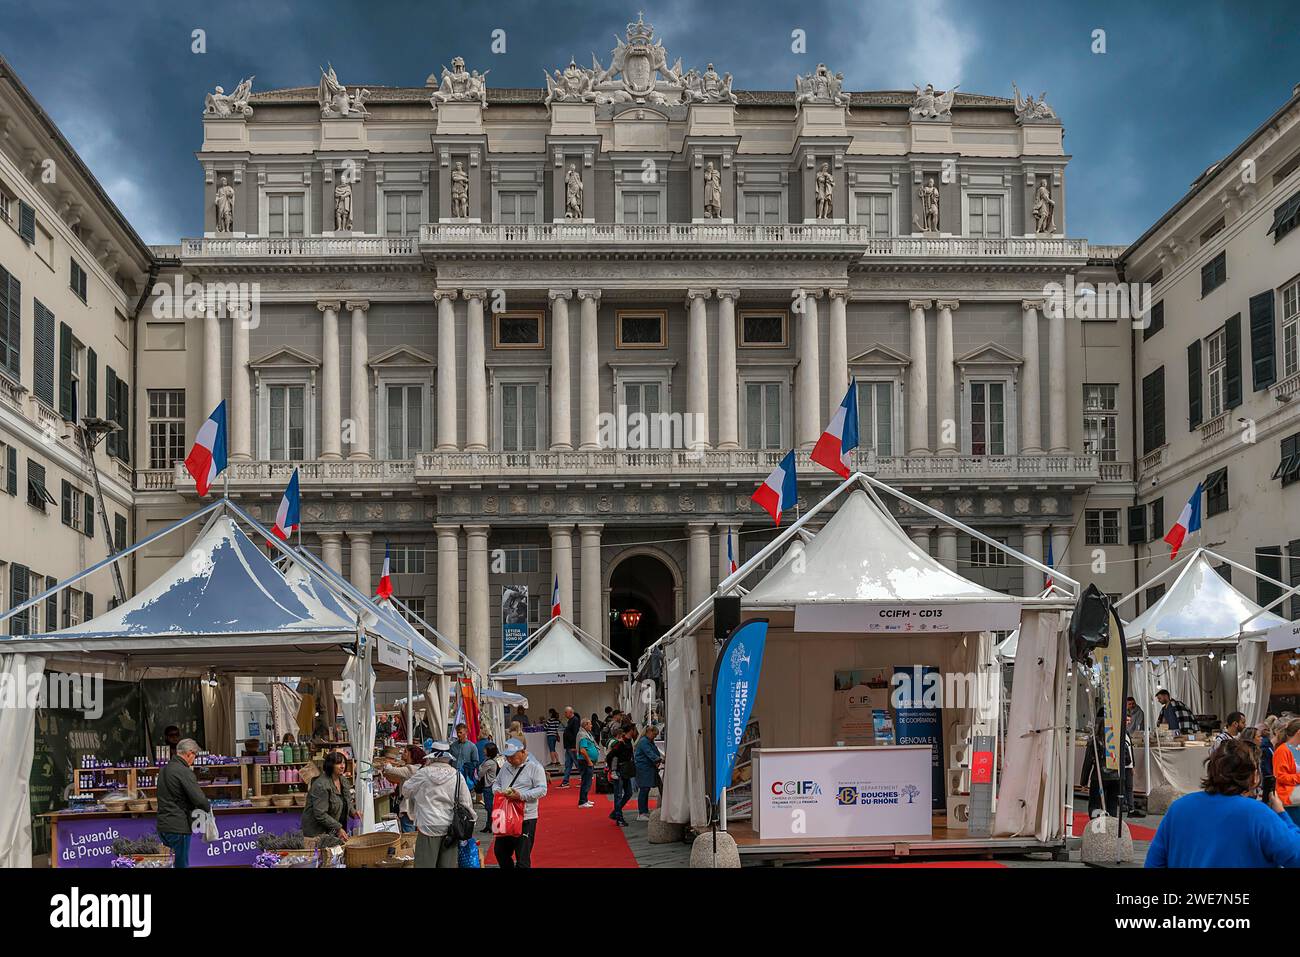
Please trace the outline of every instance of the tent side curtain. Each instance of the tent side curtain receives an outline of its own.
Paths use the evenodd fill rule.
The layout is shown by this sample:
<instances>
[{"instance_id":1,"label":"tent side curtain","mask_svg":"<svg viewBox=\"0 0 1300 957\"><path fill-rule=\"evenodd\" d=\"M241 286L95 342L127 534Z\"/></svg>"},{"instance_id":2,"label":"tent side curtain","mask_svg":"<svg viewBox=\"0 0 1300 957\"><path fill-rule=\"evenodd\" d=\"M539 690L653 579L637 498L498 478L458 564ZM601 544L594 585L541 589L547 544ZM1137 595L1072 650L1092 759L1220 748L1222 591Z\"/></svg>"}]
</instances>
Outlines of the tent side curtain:
<instances>
[{"instance_id":1,"label":"tent side curtain","mask_svg":"<svg viewBox=\"0 0 1300 957\"><path fill-rule=\"evenodd\" d=\"M667 700L666 753L662 816L665 821L702 827L708 823L708 812L705 799L705 753L700 714L701 686L695 633L688 633L679 636L664 647L666 662L665 674Z\"/></svg>"},{"instance_id":2,"label":"tent side curtain","mask_svg":"<svg viewBox=\"0 0 1300 957\"><path fill-rule=\"evenodd\" d=\"M15 706L0 708L0 781L0 868L31 868L32 860L30 778L34 755L36 709L24 707L20 699ZM29 677L43 675L45 662L42 657L22 654L0 654L0 677L18 696L25 694Z\"/></svg>"}]
</instances>

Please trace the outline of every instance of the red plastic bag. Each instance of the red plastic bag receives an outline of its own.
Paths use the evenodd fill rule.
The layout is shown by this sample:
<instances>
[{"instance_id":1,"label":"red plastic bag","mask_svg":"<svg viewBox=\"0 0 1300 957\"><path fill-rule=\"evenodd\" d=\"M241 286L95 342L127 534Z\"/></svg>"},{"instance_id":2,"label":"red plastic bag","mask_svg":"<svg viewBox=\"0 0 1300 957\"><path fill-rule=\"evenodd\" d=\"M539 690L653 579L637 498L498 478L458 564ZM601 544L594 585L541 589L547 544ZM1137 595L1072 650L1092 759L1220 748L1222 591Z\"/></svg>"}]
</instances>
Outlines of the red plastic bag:
<instances>
[{"instance_id":1,"label":"red plastic bag","mask_svg":"<svg viewBox=\"0 0 1300 957\"><path fill-rule=\"evenodd\" d=\"M499 798L496 802L492 814L492 833L499 836L516 837L522 836L524 813L523 802Z\"/></svg>"}]
</instances>

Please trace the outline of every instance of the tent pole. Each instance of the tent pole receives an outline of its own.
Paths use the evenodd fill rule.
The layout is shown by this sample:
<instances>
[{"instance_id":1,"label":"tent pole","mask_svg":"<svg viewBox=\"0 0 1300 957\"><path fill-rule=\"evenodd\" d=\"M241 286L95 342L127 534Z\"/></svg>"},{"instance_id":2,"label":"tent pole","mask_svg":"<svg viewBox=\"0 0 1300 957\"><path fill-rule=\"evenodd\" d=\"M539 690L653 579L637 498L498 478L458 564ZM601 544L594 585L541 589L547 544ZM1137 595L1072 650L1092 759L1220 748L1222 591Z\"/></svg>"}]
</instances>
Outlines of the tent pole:
<instances>
[{"instance_id":1,"label":"tent pole","mask_svg":"<svg viewBox=\"0 0 1300 957\"><path fill-rule=\"evenodd\" d=\"M1184 564L1202 549L1197 548L1183 558L1175 560L1172 564L1115 602L1115 607L1120 606L1136 596L1145 589L1148 588L1167 576L1180 566Z\"/></svg>"},{"instance_id":2,"label":"tent pole","mask_svg":"<svg viewBox=\"0 0 1300 957\"><path fill-rule=\"evenodd\" d=\"M1144 721L1144 732L1147 736L1145 751L1144 762L1148 800L1152 789L1151 774L1151 751L1152 741L1151 732L1155 730L1155 738L1157 745L1159 737L1158 731L1154 722L1149 730L1146 725L1150 719ZM1146 686L1146 693L1145 698L1150 709L1152 696L1151 679L1151 665L1145 631L1144 629L1141 643L1144 674L1144 682Z\"/></svg>"}]
</instances>

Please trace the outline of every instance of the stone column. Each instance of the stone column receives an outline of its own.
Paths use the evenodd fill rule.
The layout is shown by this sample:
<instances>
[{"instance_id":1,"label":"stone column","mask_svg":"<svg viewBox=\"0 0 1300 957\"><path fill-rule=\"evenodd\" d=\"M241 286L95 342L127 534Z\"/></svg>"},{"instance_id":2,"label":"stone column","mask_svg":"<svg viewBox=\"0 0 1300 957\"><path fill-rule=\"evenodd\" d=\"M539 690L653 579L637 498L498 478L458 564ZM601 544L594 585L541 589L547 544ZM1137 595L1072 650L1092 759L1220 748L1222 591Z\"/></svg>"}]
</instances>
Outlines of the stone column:
<instances>
[{"instance_id":1,"label":"stone column","mask_svg":"<svg viewBox=\"0 0 1300 957\"><path fill-rule=\"evenodd\" d=\"M325 565L337 574L342 576L342 547L343 531L323 531L318 533L321 544L322 559Z\"/></svg>"},{"instance_id":2,"label":"stone column","mask_svg":"<svg viewBox=\"0 0 1300 957\"><path fill-rule=\"evenodd\" d=\"M600 411L598 313L601 291L597 289L577 289L580 305L579 403L579 447L583 450L596 450L599 446L599 419Z\"/></svg>"},{"instance_id":3,"label":"stone column","mask_svg":"<svg viewBox=\"0 0 1300 957\"><path fill-rule=\"evenodd\" d=\"M466 625L465 652L479 668L486 670L492 663L489 616L488 541L489 525L466 525Z\"/></svg>"},{"instance_id":4,"label":"stone column","mask_svg":"<svg viewBox=\"0 0 1300 957\"><path fill-rule=\"evenodd\" d=\"M712 522L688 523L688 546L687 565L688 591L687 610L693 609L712 593L709 551Z\"/></svg>"},{"instance_id":5,"label":"stone column","mask_svg":"<svg viewBox=\"0 0 1300 957\"><path fill-rule=\"evenodd\" d=\"M482 451L488 450L488 401L485 340L484 305L486 289L465 289L462 294L466 301L466 368L465 372L467 415L466 449Z\"/></svg>"},{"instance_id":6,"label":"stone column","mask_svg":"<svg viewBox=\"0 0 1300 957\"><path fill-rule=\"evenodd\" d=\"M1042 453L1040 400L1041 393L1038 316L1043 304L1042 300L1023 300L1022 305L1022 349L1024 360L1019 392L1020 422L1020 435L1019 448L1023 454L1034 455Z\"/></svg>"},{"instance_id":7,"label":"stone column","mask_svg":"<svg viewBox=\"0 0 1300 957\"><path fill-rule=\"evenodd\" d=\"M440 524L433 526L437 536L437 612L435 626L442 636L457 647L461 647L459 609L460 605L459 566L459 526L452 524ZM484 667L491 663L476 662L477 666Z\"/></svg>"},{"instance_id":8,"label":"stone column","mask_svg":"<svg viewBox=\"0 0 1300 957\"><path fill-rule=\"evenodd\" d=\"M1050 451L1054 454L1070 452L1066 414L1066 387L1068 372L1066 364L1066 331L1064 311L1058 304L1049 311L1049 433Z\"/></svg>"},{"instance_id":9,"label":"stone column","mask_svg":"<svg viewBox=\"0 0 1300 957\"><path fill-rule=\"evenodd\" d=\"M936 404L938 435L936 441L937 451L941 454L955 454L959 451L952 320L952 312L960 306L956 300L937 301L938 315L936 347L936 381L937 397Z\"/></svg>"},{"instance_id":10,"label":"stone column","mask_svg":"<svg viewBox=\"0 0 1300 957\"><path fill-rule=\"evenodd\" d=\"M558 576L559 595L562 616L573 622L576 612L573 603L573 548L572 544L573 526L568 524L556 524L549 527L551 543L552 584Z\"/></svg>"},{"instance_id":11,"label":"stone column","mask_svg":"<svg viewBox=\"0 0 1300 957\"><path fill-rule=\"evenodd\" d=\"M372 457L370 440L368 344L367 312L370 304L366 301L349 301L345 305L351 314L351 367L350 394L351 417L353 421L353 435L352 450L348 457L352 459L368 459Z\"/></svg>"},{"instance_id":12,"label":"stone column","mask_svg":"<svg viewBox=\"0 0 1300 957\"><path fill-rule=\"evenodd\" d=\"M800 325L796 399L797 443L800 447L811 448L820 436L823 428L820 409L820 369L817 301L822 294L820 290L801 290L803 310Z\"/></svg>"},{"instance_id":13,"label":"stone column","mask_svg":"<svg viewBox=\"0 0 1300 957\"><path fill-rule=\"evenodd\" d=\"M707 302L712 292L707 289L687 289L687 302L689 312L687 346L687 412L690 424L685 431L692 448L700 449L709 447L709 383L708 360Z\"/></svg>"},{"instance_id":14,"label":"stone column","mask_svg":"<svg viewBox=\"0 0 1300 957\"><path fill-rule=\"evenodd\" d=\"M908 432L905 444L909 455L928 455L932 450L929 437L928 370L927 345L925 313L932 305L932 300L913 300L909 302L910 316L910 367L907 385L908 417Z\"/></svg>"},{"instance_id":15,"label":"stone column","mask_svg":"<svg viewBox=\"0 0 1300 957\"><path fill-rule=\"evenodd\" d=\"M203 374L202 389L203 405L199 419L200 423L208 417L222 401L220 327L217 311L210 307L204 310L203 321Z\"/></svg>"},{"instance_id":16,"label":"stone column","mask_svg":"<svg viewBox=\"0 0 1300 957\"><path fill-rule=\"evenodd\" d=\"M351 560L350 581L353 586L366 595L373 594L373 583L371 579L370 560L370 554L372 535L371 531L354 531L348 530L347 535L350 545L350 556Z\"/></svg>"},{"instance_id":17,"label":"stone column","mask_svg":"<svg viewBox=\"0 0 1300 957\"><path fill-rule=\"evenodd\" d=\"M456 289L439 289L434 292L437 309L438 337L437 392L437 427L436 450L441 451L456 451L458 447L457 420L457 392L458 388L454 302L457 296Z\"/></svg>"},{"instance_id":18,"label":"stone column","mask_svg":"<svg viewBox=\"0 0 1300 957\"><path fill-rule=\"evenodd\" d=\"M718 323L717 336L718 350L717 447L721 449L734 449L740 447L738 421L738 388L736 358L737 338L735 305L739 294L739 289L718 289Z\"/></svg>"},{"instance_id":19,"label":"stone column","mask_svg":"<svg viewBox=\"0 0 1300 957\"><path fill-rule=\"evenodd\" d=\"M581 600L577 624L595 638L608 645L608 638L603 615L603 590L601 552L601 537L603 525L599 524L580 524L578 528L580 537L580 570Z\"/></svg>"},{"instance_id":20,"label":"stone column","mask_svg":"<svg viewBox=\"0 0 1300 957\"><path fill-rule=\"evenodd\" d=\"M341 379L338 316L340 305L339 301L323 301L316 304L322 316L321 419L321 459L338 460L342 458L341 447L342 432L341 421Z\"/></svg>"},{"instance_id":21,"label":"stone column","mask_svg":"<svg viewBox=\"0 0 1300 957\"><path fill-rule=\"evenodd\" d=\"M829 301L827 387L828 407L833 409L842 401L848 389L849 379L847 341L847 303L849 294L847 289L832 289L828 291Z\"/></svg>"},{"instance_id":22,"label":"stone column","mask_svg":"<svg viewBox=\"0 0 1300 957\"><path fill-rule=\"evenodd\" d=\"M921 553L926 556L930 555L930 550L931 528L918 526L915 526L908 529L909 536L914 544Z\"/></svg>"},{"instance_id":23,"label":"stone column","mask_svg":"<svg viewBox=\"0 0 1300 957\"><path fill-rule=\"evenodd\" d=\"M573 449L571 430L571 392L569 319L568 304L573 296L572 290L550 289L547 295L552 304L549 335L551 358L550 405L551 421L550 449L566 451ZM565 615L572 615L572 609L565 608Z\"/></svg>"},{"instance_id":24,"label":"stone column","mask_svg":"<svg viewBox=\"0 0 1300 957\"><path fill-rule=\"evenodd\" d=\"M957 530L948 525L938 528L938 552L937 557L942 564L954 571L958 571L957 560Z\"/></svg>"},{"instance_id":25,"label":"stone column","mask_svg":"<svg viewBox=\"0 0 1300 957\"><path fill-rule=\"evenodd\" d=\"M251 458L251 446L252 432L250 408L251 402L251 390L249 364L249 345L251 316L245 317L236 315L231 318L232 341L231 356L230 446L230 458L236 460L247 460Z\"/></svg>"},{"instance_id":26,"label":"stone column","mask_svg":"<svg viewBox=\"0 0 1300 957\"><path fill-rule=\"evenodd\" d=\"M1037 525L1025 527L1023 533L1023 552L1029 557L1042 563L1044 557L1043 542L1045 527ZM1028 597L1036 596L1043 590L1044 576L1038 569L1028 565L1023 565L1023 594Z\"/></svg>"}]
</instances>

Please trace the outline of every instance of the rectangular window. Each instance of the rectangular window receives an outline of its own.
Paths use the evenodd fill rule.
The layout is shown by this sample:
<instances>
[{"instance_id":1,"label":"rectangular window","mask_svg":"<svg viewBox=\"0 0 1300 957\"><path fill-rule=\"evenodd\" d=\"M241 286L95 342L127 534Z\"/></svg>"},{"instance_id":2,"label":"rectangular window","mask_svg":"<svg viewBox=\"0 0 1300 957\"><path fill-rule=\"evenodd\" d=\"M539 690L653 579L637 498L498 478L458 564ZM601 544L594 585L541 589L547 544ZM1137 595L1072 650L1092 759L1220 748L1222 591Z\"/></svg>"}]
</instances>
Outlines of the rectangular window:
<instances>
[{"instance_id":1,"label":"rectangular window","mask_svg":"<svg viewBox=\"0 0 1300 957\"><path fill-rule=\"evenodd\" d=\"M1007 565L1007 554L999 549L977 538L971 538L971 558L970 563L972 567L1001 567ZM1001 544L1006 545L1007 541L1005 537L994 537Z\"/></svg>"},{"instance_id":2,"label":"rectangular window","mask_svg":"<svg viewBox=\"0 0 1300 957\"><path fill-rule=\"evenodd\" d=\"M1277 580L1282 580L1282 546L1260 546L1255 549L1256 569L1259 574ZM1257 603L1266 608L1282 595L1283 589L1269 581L1256 577ZM1269 609L1281 615L1284 606Z\"/></svg>"},{"instance_id":3,"label":"rectangular window","mask_svg":"<svg viewBox=\"0 0 1300 957\"><path fill-rule=\"evenodd\" d=\"M624 190L621 195L623 209L622 222L626 224L657 224L661 222L661 197L659 191Z\"/></svg>"},{"instance_id":4,"label":"rectangular window","mask_svg":"<svg viewBox=\"0 0 1300 957\"><path fill-rule=\"evenodd\" d=\"M21 284L19 280L0 266L0 369L6 372L16 381L20 380L21 372L20 354L21 332Z\"/></svg>"},{"instance_id":5,"label":"rectangular window","mask_svg":"<svg viewBox=\"0 0 1300 957\"><path fill-rule=\"evenodd\" d=\"M969 195L968 200L968 220L969 236L977 238L999 238L1003 237L1003 197L999 195Z\"/></svg>"},{"instance_id":6,"label":"rectangular window","mask_svg":"<svg viewBox=\"0 0 1300 957\"><path fill-rule=\"evenodd\" d=\"M1164 501L1163 497L1149 503L1150 529L1148 540L1153 541L1162 540L1166 530L1164 523Z\"/></svg>"},{"instance_id":7,"label":"rectangular window","mask_svg":"<svg viewBox=\"0 0 1300 957\"><path fill-rule=\"evenodd\" d=\"M87 302L87 275L85 271L75 259L70 259L70 288L83 302Z\"/></svg>"},{"instance_id":8,"label":"rectangular window","mask_svg":"<svg viewBox=\"0 0 1300 957\"><path fill-rule=\"evenodd\" d=\"M787 314L783 311L768 312L744 310L740 314L739 322L740 330L739 343L740 347L759 348L779 348L787 346Z\"/></svg>"},{"instance_id":9,"label":"rectangular window","mask_svg":"<svg viewBox=\"0 0 1300 957\"><path fill-rule=\"evenodd\" d=\"M423 423L424 387L417 384L388 384L386 390L387 456L391 459L402 459L413 458L416 453L423 450Z\"/></svg>"},{"instance_id":10,"label":"rectangular window","mask_svg":"<svg viewBox=\"0 0 1300 957\"><path fill-rule=\"evenodd\" d=\"M418 236L422 216L422 196L421 192L393 191L386 191L384 195L385 205L384 213L385 219L385 234L391 236Z\"/></svg>"},{"instance_id":11,"label":"rectangular window","mask_svg":"<svg viewBox=\"0 0 1300 957\"><path fill-rule=\"evenodd\" d=\"M508 546L502 549L503 573L512 575L537 573L539 569L539 548L534 545L523 545L521 546Z\"/></svg>"},{"instance_id":12,"label":"rectangular window","mask_svg":"<svg viewBox=\"0 0 1300 957\"><path fill-rule=\"evenodd\" d=\"M617 348L662 348L667 346L666 338L667 316L663 311L640 312L636 311L619 311L616 316Z\"/></svg>"},{"instance_id":13,"label":"rectangular window","mask_svg":"<svg viewBox=\"0 0 1300 957\"><path fill-rule=\"evenodd\" d=\"M493 313L494 327L494 347L498 349L522 348L535 349L544 348L543 323L543 315L539 312L522 313L516 312Z\"/></svg>"},{"instance_id":14,"label":"rectangular window","mask_svg":"<svg viewBox=\"0 0 1300 957\"><path fill-rule=\"evenodd\" d=\"M25 202L20 200L18 204L19 208L19 217L18 232L22 239L30 245L35 245L36 241L37 225L36 217L34 208Z\"/></svg>"},{"instance_id":15,"label":"rectangular window","mask_svg":"<svg viewBox=\"0 0 1300 957\"><path fill-rule=\"evenodd\" d=\"M891 195L887 193L856 193L855 198L855 221L858 226L863 227L871 238L884 238L891 235L890 215L891 203Z\"/></svg>"},{"instance_id":16,"label":"rectangular window","mask_svg":"<svg viewBox=\"0 0 1300 957\"><path fill-rule=\"evenodd\" d=\"M538 449L538 398L539 388L536 383L504 383L500 386L502 451L509 452L534 451Z\"/></svg>"},{"instance_id":17,"label":"rectangular window","mask_svg":"<svg viewBox=\"0 0 1300 957\"><path fill-rule=\"evenodd\" d=\"M425 617L425 599L421 597L398 597L403 607L398 608L399 614L418 630L421 626L419 621Z\"/></svg>"},{"instance_id":18,"label":"rectangular window","mask_svg":"<svg viewBox=\"0 0 1300 957\"><path fill-rule=\"evenodd\" d=\"M745 397L746 448L773 450L784 447L782 435L782 384L778 382L747 381L744 385Z\"/></svg>"},{"instance_id":19,"label":"rectangular window","mask_svg":"<svg viewBox=\"0 0 1300 957\"><path fill-rule=\"evenodd\" d=\"M971 454L977 456L1006 454L1005 417L1005 384L1000 381L987 382L971 382L970 387Z\"/></svg>"},{"instance_id":20,"label":"rectangular window","mask_svg":"<svg viewBox=\"0 0 1300 957\"><path fill-rule=\"evenodd\" d=\"M1117 404L1118 384L1107 384L1085 383L1083 387L1084 401L1083 436L1085 452L1096 454L1101 462L1116 462L1118 457L1117 430L1118 417Z\"/></svg>"},{"instance_id":21,"label":"rectangular window","mask_svg":"<svg viewBox=\"0 0 1300 957\"><path fill-rule=\"evenodd\" d=\"M1205 346L1208 371L1209 415L1211 419L1224 412L1226 364L1225 348L1226 344L1224 330L1221 328L1205 339Z\"/></svg>"},{"instance_id":22,"label":"rectangular window","mask_svg":"<svg viewBox=\"0 0 1300 957\"><path fill-rule=\"evenodd\" d=\"M537 195L535 191L503 191L498 192L499 210L499 222L509 224L534 224L539 222Z\"/></svg>"},{"instance_id":23,"label":"rectangular window","mask_svg":"<svg viewBox=\"0 0 1300 957\"><path fill-rule=\"evenodd\" d=\"M1226 250L1217 255L1203 266L1201 270L1201 296L1205 296L1223 284L1226 280Z\"/></svg>"},{"instance_id":24,"label":"rectangular window","mask_svg":"<svg viewBox=\"0 0 1300 957\"><path fill-rule=\"evenodd\" d=\"M1085 545L1120 545L1120 511L1116 509L1091 509L1085 511Z\"/></svg>"},{"instance_id":25,"label":"rectangular window","mask_svg":"<svg viewBox=\"0 0 1300 957\"><path fill-rule=\"evenodd\" d=\"M1159 332L1164 326L1164 304L1162 300L1153 304L1150 311L1149 321L1143 330L1143 341L1147 340Z\"/></svg>"},{"instance_id":26,"label":"rectangular window","mask_svg":"<svg viewBox=\"0 0 1300 957\"><path fill-rule=\"evenodd\" d=\"M768 191L760 192L744 191L741 215L741 222L747 224L779 224L781 220L781 193L777 191Z\"/></svg>"},{"instance_id":27,"label":"rectangular window","mask_svg":"<svg viewBox=\"0 0 1300 957\"><path fill-rule=\"evenodd\" d=\"M1288 576L1286 580L1290 586L1300 585L1300 540L1293 540L1288 543ZM1277 613L1293 621L1300 620L1300 590L1291 596L1289 603L1289 611L1285 612L1280 609L1274 609Z\"/></svg>"},{"instance_id":28,"label":"rectangular window","mask_svg":"<svg viewBox=\"0 0 1300 957\"><path fill-rule=\"evenodd\" d=\"M187 454L185 427L185 389L152 389L148 391L149 413L149 468L155 470L165 470L173 468L176 462L183 461Z\"/></svg>"},{"instance_id":29,"label":"rectangular window","mask_svg":"<svg viewBox=\"0 0 1300 957\"><path fill-rule=\"evenodd\" d=\"M1128 544L1133 545L1142 544L1149 540L1155 540L1155 536L1148 537L1146 524L1147 510L1143 505L1128 506L1127 513Z\"/></svg>"},{"instance_id":30,"label":"rectangular window","mask_svg":"<svg viewBox=\"0 0 1300 957\"><path fill-rule=\"evenodd\" d=\"M1166 584L1162 582L1147 588L1145 594L1146 608L1149 609L1163 596L1166 590Z\"/></svg>"},{"instance_id":31,"label":"rectangular window","mask_svg":"<svg viewBox=\"0 0 1300 957\"><path fill-rule=\"evenodd\" d=\"M1284 202L1274 210L1274 219L1269 231L1274 236L1274 243L1278 242L1293 230L1300 224L1300 193L1296 193Z\"/></svg>"},{"instance_id":32,"label":"rectangular window","mask_svg":"<svg viewBox=\"0 0 1300 957\"><path fill-rule=\"evenodd\" d=\"M70 328L66 323L59 323L59 379L58 402L60 415L66 421L77 421L83 410L82 406L86 359L86 350L83 344L74 337Z\"/></svg>"},{"instance_id":33,"label":"rectangular window","mask_svg":"<svg viewBox=\"0 0 1300 957\"><path fill-rule=\"evenodd\" d=\"M1204 230L1200 236L1200 245L1205 246L1209 241L1226 227L1226 217L1221 217Z\"/></svg>"},{"instance_id":34,"label":"rectangular window","mask_svg":"<svg viewBox=\"0 0 1300 957\"><path fill-rule=\"evenodd\" d=\"M16 477L14 473L16 466L16 447L0 440L0 490L12 495L16 493Z\"/></svg>"},{"instance_id":35,"label":"rectangular window","mask_svg":"<svg viewBox=\"0 0 1300 957\"><path fill-rule=\"evenodd\" d=\"M304 216L305 196L300 191L290 193L266 193L268 234L271 237L285 238L290 237L301 237L305 235L305 220Z\"/></svg>"},{"instance_id":36,"label":"rectangular window","mask_svg":"<svg viewBox=\"0 0 1300 957\"><path fill-rule=\"evenodd\" d=\"M54 505L58 504L47 489L45 482L45 467L29 459L27 466L27 496L28 504L42 512L46 511L47 505Z\"/></svg>"},{"instance_id":37,"label":"rectangular window","mask_svg":"<svg viewBox=\"0 0 1300 957\"><path fill-rule=\"evenodd\" d=\"M391 546L391 573L396 574L423 574L425 570L425 549L423 545L402 544Z\"/></svg>"},{"instance_id":38,"label":"rectangular window","mask_svg":"<svg viewBox=\"0 0 1300 957\"><path fill-rule=\"evenodd\" d=\"M83 531L83 520L87 514L83 510L83 493L66 480L61 480L61 519L64 524L78 531ZM89 501L88 496L84 499Z\"/></svg>"},{"instance_id":39,"label":"rectangular window","mask_svg":"<svg viewBox=\"0 0 1300 957\"><path fill-rule=\"evenodd\" d=\"M1229 490L1228 469L1224 467L1211 473L1205 480L1206 508L1206 516L1210 517L1225 512L1229 509Z\"/></svg>"},{"instance_id":40,"label":"rectangular window","mask_svg":"<svg viewBox=\"0 0 1300 957\"><path fill-rule=\"evenodd\" d=\"M130 462L130 438L129 433L130 393L128 383L118 377L114 369L106 366L105 402L106 408L105 418L118 424L119 429L109 433L105 441L108 454L125 462Z\"/></svg>"},{"instance_id":41,"label":"rectangular window","mask_svg":"<svg viewBox=\"0 0 1300 957\"><path fill-rule=\"evenodd\" d=\"M114 530L113 534L114 546L114 552L120 552L126 548L128 529L126 516L115 514L114 519Z\"/></svg>"},{"instance_id":42,"label":"rectangular window","mask_svg":"<svg viewBox=\"0 0 1300 957\"><path fill-rule=\"evenodd\" d=\"M659 413L663 412L662 399L663 384L659 380L649 381L622 381L622 400L625 407L628 424L627 447L633 449L662 448L664 438L659 420Z\"/></svg>"},{"instance_id":43,"label":"rectangular window","mask_svg":"<svg viewBox=\"0 0 1300 957\"><path fill-rule=\"evenodd\" d=\"M305 385L270 385L269 390L269 457L277 461L299 461L305 457Z\"/></svg>"},{"instance_id":44,"label":"rectangular window","mask_svg":"<svg viewBox=\"0 0 1300 957\"><path fill-rule=\"evenodd\" d=\"M1165 430L1164 366L1143 377L1142 386L1143 453L1148 454L1166 445Z\"/></svg>"},{"instance_id":45,"label":"rectangular window","mask_svg":"<svg viewBox=\"0 0 1300 957\"><path fill-rule=\"evenodd\" d=\"M860 446L874 450L878 456L893 456L894 395L895 383L891 381L858 380L857 391Z\"/></svg>"},{"instance_id":46,"label":"rectangular window","mask_svg":"<svg viewBox=\"0 0 1300 957\"><path fill-rule=\"evenodd\" d=\"M1300 332L1300 277L1282 288L1282 338L1283 378L1288 377L1300 372L1300 348L1297 337Z\"/></svg>"}]
</instances>

